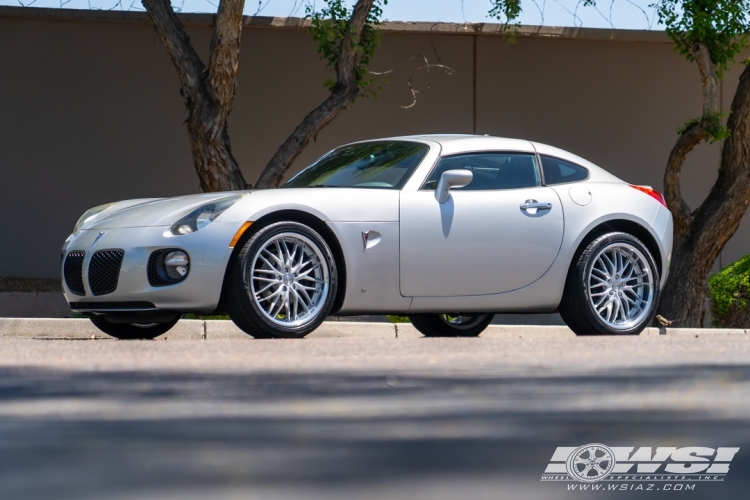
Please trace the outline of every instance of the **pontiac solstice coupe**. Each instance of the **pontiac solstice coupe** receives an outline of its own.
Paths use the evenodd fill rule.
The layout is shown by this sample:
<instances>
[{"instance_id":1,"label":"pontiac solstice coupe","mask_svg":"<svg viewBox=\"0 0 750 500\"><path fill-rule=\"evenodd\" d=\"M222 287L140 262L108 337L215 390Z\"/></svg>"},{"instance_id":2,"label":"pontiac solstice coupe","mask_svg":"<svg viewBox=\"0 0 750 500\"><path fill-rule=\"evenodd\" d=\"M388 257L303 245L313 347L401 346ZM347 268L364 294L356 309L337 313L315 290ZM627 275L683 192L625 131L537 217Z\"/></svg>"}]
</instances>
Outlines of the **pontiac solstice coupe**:
<instances>
[{"instance_id":1,"label":"pontiac solstice coupe","mask_svg":"<svg viewBox=\"0 0 750 500\"><path fill-rule=\"evenodd\" d=\"M360 142L336 148L296 175L279 189L202 194L165 199L139 199L107 204L91 209L80 218L63 248L62 272L65 296L72 310L87 315L99 329L119 339L153 338L168 331L184 313L209 314L227 313L238 327L255 338L300 338L314 331L328 315L387 314L408 315L416 328L426 336L478 336L498 313L559 313L577 335L637 334L653 320L660 290L667 278L672 244L672 218L661 194L648 187L628 184L582 158L550 146L522 140L462 135L423 135Z\"/></svg>"}]
</instances>

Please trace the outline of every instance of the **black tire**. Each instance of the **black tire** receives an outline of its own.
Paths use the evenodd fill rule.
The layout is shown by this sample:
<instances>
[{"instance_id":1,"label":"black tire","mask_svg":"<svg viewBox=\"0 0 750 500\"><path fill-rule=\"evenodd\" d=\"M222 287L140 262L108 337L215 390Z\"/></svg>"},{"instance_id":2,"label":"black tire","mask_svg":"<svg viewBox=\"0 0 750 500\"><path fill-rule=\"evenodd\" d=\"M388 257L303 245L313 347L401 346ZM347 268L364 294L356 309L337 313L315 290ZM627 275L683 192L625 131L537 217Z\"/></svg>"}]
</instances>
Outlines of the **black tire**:
<instances>
[{"instance_id":1,"label":"black tire","mask_svg":"<svg viewBox=\"0 0 750 500\"><path fill-rule=\"evenodd\" d=\"M256 338L302 338L316 329L330 313L336 296L338 282L337 267L334 257L327 243L316 231L305 225L297 222L287 221L271 224L261 229L247 240L230 263L227 275L227 288L226 299L228 314L235 324L246 333ZM280 312L266 311L255 298L252 286L260 286L260 281L244 279L253 272L253 262L267 243L283 237L308 245L315 255L310 257L319 260L320 281L327 281L327 288L325 294L321 291L315 306L314 313L301 324L285 325L284 317ZM297 287L304 284L297 279L297 273L290 276L292 269L284 270L283 280L278 287L302 297ZM286 279L292 282L287 286ZM269 282L269 286L278 286Z\"/></svg>"},{"instance_id":2,"label":"black tire","mask_svg":"<svg viewBox=\"0 0 750 500\"><path fill-rule=\"evenodd\" d=\"M176 314L174 320L164 323L146 323L142 324L136 323L112 323L107 320L106 315L92 315L89 318L94 325L103 332L111 336L120 340L151 340L169 331L181 318L181 314Z\"/></svg>"},{"instance_id":3,"label":"black tire","mask_svg":"<svg viewBox=\"0 0 750 500\"><path fill-rule=\"evenodd\" d=\"M415 314L410 316L411 322L417 330L427 337L477 337L486 329L494 317L494 314L456 314ZM462 323L452 324L448 318L469 318Z\"/></svg>"},{"instance_id":4,"label":"black tire","mask_svg":"<svg viewBox=\"0 0 750 500\"><path fill-rule=\"evenodd\" d=\"M638 335L651 323L656 312L660 293L660 275L654 259L646 246L637 238L629 234L621 232L611 232L597 237L575 258L569 270L562 300L559 309L561 317L572 331L578 336L599 335ZM630 252L629 257L638 263L642 273L637 276L621 280L619 273L609 279L599 271L592 270L601 256L613 251L620 252L621 258ZM615 304L604 314L610 315L612 310L616 310L614 319L609 321L598 312L595 307L604 304L603 309L614 300L628 307ZM633 286L625 286L624 283L633 283L633 279L641 289L630 291ZM623 319L618 322L618 313L622 310ZM636 312L631 312L631 301L636 307ZM603 302L593 304L600 298L595 296L600 296ZM630 269L636 270L630 260ZM631 314L632 318L626 319Z\"/></svg>"}]
</instances>

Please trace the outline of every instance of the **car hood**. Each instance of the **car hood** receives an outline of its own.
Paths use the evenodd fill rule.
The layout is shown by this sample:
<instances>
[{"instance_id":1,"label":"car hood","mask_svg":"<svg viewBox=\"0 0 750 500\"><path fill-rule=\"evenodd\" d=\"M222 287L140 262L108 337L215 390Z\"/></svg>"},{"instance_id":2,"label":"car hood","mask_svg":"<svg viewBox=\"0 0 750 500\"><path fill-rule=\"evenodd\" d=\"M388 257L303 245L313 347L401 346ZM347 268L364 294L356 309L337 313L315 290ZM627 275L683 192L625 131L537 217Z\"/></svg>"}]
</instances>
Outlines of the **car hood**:
<instances>
[{"instance_id":1,"label":"car hood","mask_svg":"<svg viewBox=\"0 0 750 500\"><path fill-rule=\"evenodd\" d=\"M132 200L137 203L131 205L132 201L126 201L118 203L88 224L81 228L86 230L137 227L170 226L182 217L201 205L240 193L226 192L219 193L209 193L162 199L142 200Z\"/></svg>"}]
</instances>

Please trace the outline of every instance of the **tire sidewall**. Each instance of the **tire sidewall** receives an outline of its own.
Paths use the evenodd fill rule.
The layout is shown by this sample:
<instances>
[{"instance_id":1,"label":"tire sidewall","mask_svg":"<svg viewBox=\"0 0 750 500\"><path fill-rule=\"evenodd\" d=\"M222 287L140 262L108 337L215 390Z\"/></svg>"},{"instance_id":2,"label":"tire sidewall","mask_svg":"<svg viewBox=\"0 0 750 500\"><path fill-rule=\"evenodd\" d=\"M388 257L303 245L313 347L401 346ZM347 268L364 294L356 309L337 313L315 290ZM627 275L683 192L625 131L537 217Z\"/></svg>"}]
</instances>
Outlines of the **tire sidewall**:
<instances>
[{"instance_id":1,"label":"tire sidewall","mask_svg":"<svg viewBox=\"0 0 750 500\"><path fill-rule=\"evenodd\" d=\"M238 257L239 261L238 272L243 284L244 295L242 299L246 311L250 313L252 321L264 333L272 337L289 338L298 338L308 334L319 326L329 314L336 296L338 280L336 263L330 248L323 238L315 231L302 223L287 221L272 224L261 229L247 241ZM245 279L256 254L267 241L280 233L295 233L305 237L313 242L323 255L327 270L329 283L328 294L325 299L316 318L312 321L295 327L286 327L271 321L252 297L253 293L249 284Z\"/></svg>"},{"instance_id":2,"label":"tire sidewall","mask_svg":"<svg viewBox=\"0 0 750 500\"><path fill-rule=\"evenodd\" d=\"M475 326L469 329L460 329L452 326L441 318L439 314L429 313L427 314L416 314L411 316L411 320L416 329L422 333L426 337L478 337L487 327L491 322L495 315L491 313L476 313L477 315L482 314L487 316Z\"/></svg>"},{"instance_id":3,"label":"tire sidewall","mask_svg":"<svg viewBox=\"0 0 750 500\"><path fill-rule=\"evenodd\" d=\"M583 312L588 322L599 330L599 334L620 335L629 335L638 334L651 323L656 312L660 295L660 275L654 259L647 247L637 238L627 233L615 232L603 235L595 239L586 249L583 254L584 260L582 268L578 274L577 293L582 293L585 306ZM635 246L644 256L649 267L654 280L653 293L654 297L649 307L649 311L643 318L641 322L628 329L615 329L606 324L593 308L587 284L588 277L594 264L594 259L601 249L614 243L625 243Z\"/></svg>"},{"instance_id":4,"label":"tire sidewall","mask_svg":"<svg viewBox=\"0 0 750 500\"><path fill-rule=\"evenodd\" d=\"M179 321L182 315L178 313L174 320L166 323L158 323L152 326L146 327L142 327L135 323L111 323L107 321L106 316L90 316L90 321L101 331L111 336L120 340L152 340L157 337L166 333Z\"/></svg>"}]
</instances>

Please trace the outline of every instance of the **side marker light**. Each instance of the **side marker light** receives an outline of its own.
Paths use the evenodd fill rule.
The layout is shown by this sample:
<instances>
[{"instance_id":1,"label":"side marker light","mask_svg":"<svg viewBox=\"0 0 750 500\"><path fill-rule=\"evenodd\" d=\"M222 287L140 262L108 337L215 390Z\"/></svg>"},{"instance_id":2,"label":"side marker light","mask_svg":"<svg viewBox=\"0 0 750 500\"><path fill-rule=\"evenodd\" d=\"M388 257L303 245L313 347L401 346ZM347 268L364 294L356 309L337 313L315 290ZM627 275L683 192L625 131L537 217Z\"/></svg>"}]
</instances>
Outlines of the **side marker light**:
<instances>
[{"instance_id":1,"label":"side marker light","mask_svg":"<svg viewBox=\"0 0 750 500\"><path fill-rule=\"evenodd\" d=\"M241 238L245 232L249 229L253 222L249 221L245 222L237 232L231 241L229 245L230 248L234 248Z\"/></svg>"}]
</instances>

